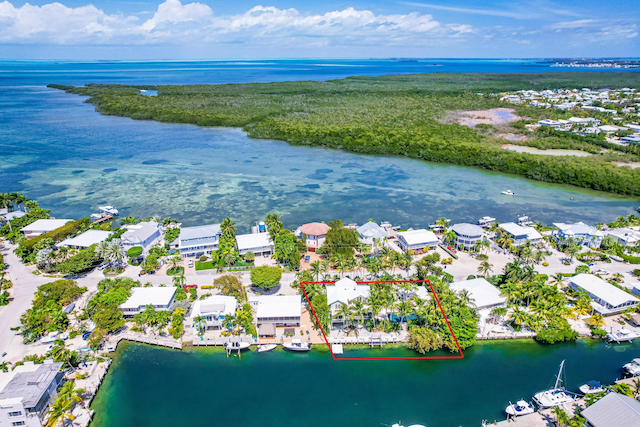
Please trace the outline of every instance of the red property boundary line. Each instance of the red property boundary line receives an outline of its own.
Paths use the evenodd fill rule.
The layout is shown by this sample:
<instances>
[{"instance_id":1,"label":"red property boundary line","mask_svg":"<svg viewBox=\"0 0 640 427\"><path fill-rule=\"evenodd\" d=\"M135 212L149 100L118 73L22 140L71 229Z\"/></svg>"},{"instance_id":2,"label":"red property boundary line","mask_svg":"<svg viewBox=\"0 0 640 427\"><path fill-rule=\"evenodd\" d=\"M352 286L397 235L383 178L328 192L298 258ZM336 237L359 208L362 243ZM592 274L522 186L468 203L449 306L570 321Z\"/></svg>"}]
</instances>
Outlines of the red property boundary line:
<instances>
[{"instance_id":1,"label":"red property boundary line","mask_svg":"<svg viewBox=\"0 0 640 427\"><path fill-rule=\"evenodd\" d=\"M329 343L324 330L321 325L318 319L315 311L306 292L304 285L311 284L334 284L334 281L312 282L301 282L300 284L308 304L311 309L317 324L319 325L325 342L332 356L335 361L348 361L371 360L397 360L416 359L420 360L435 359L463 359L464 355L461 348L444 311L430 281L426 280L399 280L395 281L360 281L355 283L361 284L380 283L426 283L428 284L440 310L444 317L445 321L459 351L459 355L449 356L425 356L403 357L366 357L360 358L336 357Z\"/></svg>"}]
</instances>

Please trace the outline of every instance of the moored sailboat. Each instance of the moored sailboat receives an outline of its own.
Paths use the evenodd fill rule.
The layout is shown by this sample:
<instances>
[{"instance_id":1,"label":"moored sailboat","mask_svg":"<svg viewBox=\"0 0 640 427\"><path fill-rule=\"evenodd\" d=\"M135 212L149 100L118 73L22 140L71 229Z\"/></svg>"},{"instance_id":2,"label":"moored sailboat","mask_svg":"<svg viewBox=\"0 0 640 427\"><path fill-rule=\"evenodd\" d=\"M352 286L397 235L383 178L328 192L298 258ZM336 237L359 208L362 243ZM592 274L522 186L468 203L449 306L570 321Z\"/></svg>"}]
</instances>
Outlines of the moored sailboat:
<instances>
[{"instance_id":1,"label":"moored sailboat","mask_svg":"<svg viewBox=\"0 0 640 427\"><path fill-rule=\"evenodd\" d=\"M565 361L563 360L560 365L559 371L556 378L553 388L536 393L533 397L535 403L542 408L550 408L575 401L575 397L562 386L562 377Z\"/></svg>"}]
</instances>

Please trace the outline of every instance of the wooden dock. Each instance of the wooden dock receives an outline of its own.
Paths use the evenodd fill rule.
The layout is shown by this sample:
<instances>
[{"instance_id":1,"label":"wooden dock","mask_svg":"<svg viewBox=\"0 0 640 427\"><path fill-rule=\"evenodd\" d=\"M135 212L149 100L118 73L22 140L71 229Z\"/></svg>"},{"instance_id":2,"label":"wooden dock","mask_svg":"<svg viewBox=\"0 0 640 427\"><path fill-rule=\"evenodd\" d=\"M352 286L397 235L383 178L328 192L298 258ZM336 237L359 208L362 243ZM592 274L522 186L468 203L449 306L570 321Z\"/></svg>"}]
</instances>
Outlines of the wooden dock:
<instances>
[{"instance_id":1,"label":"wooden dock","mask_svg":"<svg viewBox=\"0 0 640 427\"><path fill-rule=\"evenodd\" d=\"M113 218L113 216L108 214L104 214L104 212L101 217L101 218L98 219L93 221L93 224L98 224L109 220Z\"/></svg>"}]
</instances>

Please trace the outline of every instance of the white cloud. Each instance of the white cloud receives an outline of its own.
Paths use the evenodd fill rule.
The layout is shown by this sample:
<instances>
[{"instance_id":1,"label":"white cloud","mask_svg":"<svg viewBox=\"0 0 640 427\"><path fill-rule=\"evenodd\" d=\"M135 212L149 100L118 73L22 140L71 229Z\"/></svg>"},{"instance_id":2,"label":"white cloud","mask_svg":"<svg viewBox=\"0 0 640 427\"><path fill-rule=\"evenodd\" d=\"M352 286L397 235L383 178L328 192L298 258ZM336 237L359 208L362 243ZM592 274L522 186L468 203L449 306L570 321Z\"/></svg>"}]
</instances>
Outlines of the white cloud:
<instances>
[{"instance_id":1,"label":"white cloud","mask_svg":"<svg viewBox=\"0 0 640 427\"><path fill-rule=\"evenodd\" d=\"M147 21L141 22L138 17L119 14L108 14L92 5L72 8L56 3L39 6L24 5L16 8L10 1L0 2L0 43L99 44L145 44L193 42L198 43L235 43L249 41L258 45L272 43L277 38L279 43L299 46L303 43L328 45L363 44L395 45L399 43L418 46L453 40L473 31L471 26L462 24L442 25L430 15L416 12L403 15L377 15L371 11L351 8L319 14L304 14L295 9L279 9L275 7L256 6L242 14L231 16L216 16L210 7L201 3L182 4L179 0L165 0Z\"/></svg>"},{"instance_id":2,"label":"white cloud","mask_svg":"<svg viewBox=\"0 0 640 427\"><path fill-rule=\"evenodd\" d=\"M565 22L561 22L553 24L549 27L552 29L569 29L582 28L590 25L596 22L595 20L591 19L584 19L582 20L571 21Z\"/></svg>"}]
</instances>

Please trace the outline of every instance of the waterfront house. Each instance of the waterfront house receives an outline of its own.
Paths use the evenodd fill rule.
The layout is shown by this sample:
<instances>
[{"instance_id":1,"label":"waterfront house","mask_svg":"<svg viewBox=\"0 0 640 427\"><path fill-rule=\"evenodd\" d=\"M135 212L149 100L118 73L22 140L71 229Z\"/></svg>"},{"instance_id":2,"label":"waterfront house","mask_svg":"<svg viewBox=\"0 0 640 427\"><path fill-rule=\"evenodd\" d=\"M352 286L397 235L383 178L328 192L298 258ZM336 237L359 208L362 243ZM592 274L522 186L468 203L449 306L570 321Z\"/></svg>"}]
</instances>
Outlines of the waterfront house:
<instances>
[{"instance_id":1,"label":"waterfront house","mask_svg":"<svg viewBox=\"0 0 640 427\"><path fill-rule=\"evenodd\" d=\"M341 306L344 304L349 305L355 301L364 302L368 301L370 294L370 285L360 285L351 279L347 278L343 278L335 283L333 286L329 285L326 286L327 303L330 308L332 320L332 323L343 323L342 317L336 314Z\"/></svg>"},{"instance_id":2,"label":"waterfront house","mask_svg":"<svg viewBox=\"0 0 640 427\"><path fill-rule=\"evenodd\" d=\"M547 126L556 129L560 127L561 125L561 123L555 120L549 119L545 119L543 120L539 120L538 123L541 126Z\"/></svg>"},{"instance_id":3,"label":"waterfront house","mask_svg":"<svg viewBox=\"0 0 640 427\"><path fill-rule=\"evenodd\" d=\"M298 237L300 237L304 234L306 237L306 244L309 251L314 252L323 245L326 238L326 235L330 228L327 224L314 222L303 225L296 230L294 234Z\"/></svg>"},{"instance_id":4,"label":"waterfront house","mask_svg":"<svg viewBox=\"0 0 640 427\"><path fill-rule=\"evenodd\" d=\"M27 238L31 238L39 236L46 233L57 229L63 226L67 223L73 221L70 219L40 219L24 227L20 230Z\"/></svg>"},{"instance_id":5,"label":"waterfront house","mask_svg":"<svg viewBox=\"0 0 640 427\"><path fill-rule=\"evenodd\" d=\"M138 246L142 248L144 254L148 253L149 249L159 241L161 237L161 233L160 224L154 221L145 221L137 224L124 226L127 230L121 237L121 243L125 251L129 250L130 248Z\"/></svg>"},{"instance_id":6,"label":"waterfront house","mask_svg":"<svg viewBox=\"0 0 640 427\"><path fill-rule=\"evenodd\" d=\"M640 402L634 398L619 394L620 393L612 392L607 394L596 402L582 411L580 414L585 420L584 427L618 427L622 426L629 427L640 427Z\"/></svg>"},{"instance_id":7,"label":"waterfront house","mask_svg":"<svg viewBox=\"0 0 640 427\"><path fill-rule=\"evenodd\" d=\"M620 313L628 308L637 306L640 301L639 299L613 285L598 277L590 274L579 274L569 278L569 286L576 291L584 291L588 293L592 300L591 304L594 310L603 315L610 315Z\"/></svg>"},{"instance_id":8,"label":"waterfront house","mask_svg":"<svg viewBox=\"0 0 640 427\"><path fill-rule=\"evenodd\" d=\"M492 309L498 307L506 307L506 298L502 296L500 290L483 278L476 278L476 279L454 282L449 286L452 291L459 293L466 290L473 301L470 305L480 310L487 309Z\"/></svg>"},{"instance_id":9,"label":"waterfront house","mask_svg":"<svg viewBox=\"0 0 640 427\"><path fill-rule=\"evenodd\" d=\"M74 249L82 249L87 248L92 245L97 244L107 239L111 235L111 231L99 230L89 230L75 237L66 239L56 246L63 247L68 247Z\"/></svg>"},{"instance_id":10,"label":"waterfront house","mask_svg":"<svg viewBox=\"0 0 640 427\"><path fill-rule=\"evenodd\" d=\"M452 226L451 229L456 235L456 246L460 246L462 245L465 249L469 249L475 247L476 243L484 238L484 230L477 225L466 223L460 223Z\"/></svg>"},{"instance_id":11,"label":"waterfront house","mask_svg":"<svg viewBox=\"0 0 640 427\"><path fill-rule=\"evenodd\" d=\"M257 256L269 256L273 251L273 244L268 233L256 233L252 234L236 235L236 240L239 254L243 256L249 251L253 252Z\"/></svg>"},{"instance_id":12,"label":"waterfront house","mask_svg":"<svg viewBox=\"0 0 640 427\"><path fill-rule=\"evenodd\" d=\"M359 235L359 243L370 246L372 249L377 246L381 246L385 240L389 238L389 236L383 227L382 227L375 222L370 221L356 228Z\"/></svg>"},{"instance_id":13,"label":"waterfront house","mask_svg":"<svg viewBox=\"0 0 640 427\"><path fill-rule=\"evenodd\" d=\"M131 288L131 296L123 303L119 307L125 317L131 317L139 313L144 311L147 305L153 306L156 311L165 311L169 309L176 293L176 287L170 286L172 287L137 287Z\"/></svg>"},{"instance_id":14,"label":"waterfront house","mask_svg":"<svg viewBox=\"0 0 640 427\"><path fill-rule=\"evenodd\" d=\"M581 125L596 125L596 126L600 124L600 120L590 117L583 118L581 117L570 117L568 120L574 124Z\"/></svg>"},{"instance_id":15,"label":"waterfront house","mask_svg":"<svg viewBox=\"0 0 640 427\"><path fill-rule=\"evenodd\" d=\"M220 224L205 225L181 228L179 237L171 245L172 249L178 249L182 258L193 257L200 257L204 255L209 255L218 248L220 242L220 238L222 234Z\"/></svg>"},{"instance_id":16,"label":"waterfront house","mask_svg":"<svg viewBox=\"0 0 640 427\"><path fill-rule=\"evenodd\" d=\"M555 237L557 241L562 241L568 238L573 238L578 244L594 248L599 248L604 236L603 232L582 222L579 222L574 224L554 223L552 228L551 235Z\"/></svg>"},{"instance_id":17,"label":"waterfront house","mask_svg":"<svg viewBox=\"0 0 640 427\"><path fill-rule=\"evenodd\" d=\"M8 209L4 208L0 210L0 224L3 224L15 219L20 218L26 215L26 213L22 211L15 211L9 212Z\"/></svg>"},{"instance_id":18,"label":"waterfront house","mask_svg":"<svg viewBox=\"0 0 640 427\"><path fill-rule=\"evenodd\" d=\"M9 373L0 374L0 426L9 426L42 427L48 407L53 401L58 387L64 381L64 372L60 370L64 363L55 363L51 360L45 360L43 364L36 364L32 361L27 361L21 366L17 366Z\"/></svg>"},{"instance_id":19,"label":"waterfront house","mask_svg":"<svg viewBox=\"0 0 640 427\"><path fill-rule=\"evenodd\" d=\"M424 229L419 229L417 230L412 230L397 233L397 242L401 249L405 251L413 250L415 251L428 250L436 247L439 241L438 237L436 236L434 232Z\"/></svg>"},{"instance_id":20,"label":"waterfront house","mask_svg":"<svg viewBox=\"0 0 640 427\"><path fill-rule=\"evenodd\" d=\"M215 295L202 300L198 300L195 302L190 315L191 323L195 331L199 329L200 325L196 323L194 319L200 316L204 318L204 327L207 329L222 329L225 317L231 315L235 315L237 305L237 301L235 297L219 295Z\"/></svg>"},{"instance_id":21,"label":"waterfront house","mask_svg":"<svg viewBox=\"0 0 640 427\"><path fill-rule=\"evenodd\" d=\"M513 245L517 247L529 242L533 245L537 245L542 243L542 237L539 232L532 227L524 227L519 225L512 222L507 223L503 223L499 224L500 229L501 228L514 240Z\"/></svg>"},{"instance_id":22,"label":"waterfront house","mask_svg":"<svg viewBox=\"0 0 640 427\"><path fill-rule=\"evenodd\" d=\"M264 295L254 296L249 297L249 303L254 310L256 323L259 326L266 323L278 326L299 326L301 321L301 299L299 295L286 296Z\"/></svg>"},{"instance_id":23,"label":"waterfront house","mask_svg":"<svg viewBox=\"0 0 640 427\"><path fill-rule=\"evenodd\" d=\"M632 228L621 228L611 229L604 232L606 236L612 236L616 242L623 246L631 245L632 246L637 244L640 240L640 230L634 229L639 227L634 227Z\"/></svg>"}]
</instances>

